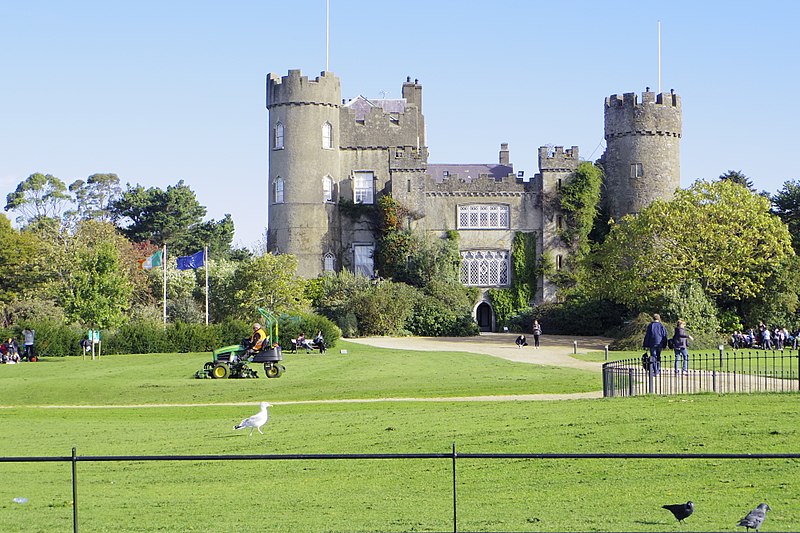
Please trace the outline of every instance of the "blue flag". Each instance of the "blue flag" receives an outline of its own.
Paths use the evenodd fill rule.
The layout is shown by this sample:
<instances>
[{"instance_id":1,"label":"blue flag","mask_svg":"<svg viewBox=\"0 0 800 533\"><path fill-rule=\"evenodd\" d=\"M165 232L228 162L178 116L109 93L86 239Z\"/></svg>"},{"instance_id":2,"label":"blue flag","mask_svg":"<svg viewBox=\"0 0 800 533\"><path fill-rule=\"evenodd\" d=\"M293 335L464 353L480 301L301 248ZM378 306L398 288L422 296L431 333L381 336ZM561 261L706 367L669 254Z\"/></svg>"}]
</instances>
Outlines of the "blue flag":
<instances>
[{"instance_id":1,"label":"blue flag","mask_svg":"<svg viewBox=\"0 0 800 533\"><path fill-rule=\"evenodd\" d=\"M205 262L204 251L202 250L188 256L182 256L177 258L177 269L182 270L191 269L195 269L204 266Z\"/></svg>"}]
</instances>

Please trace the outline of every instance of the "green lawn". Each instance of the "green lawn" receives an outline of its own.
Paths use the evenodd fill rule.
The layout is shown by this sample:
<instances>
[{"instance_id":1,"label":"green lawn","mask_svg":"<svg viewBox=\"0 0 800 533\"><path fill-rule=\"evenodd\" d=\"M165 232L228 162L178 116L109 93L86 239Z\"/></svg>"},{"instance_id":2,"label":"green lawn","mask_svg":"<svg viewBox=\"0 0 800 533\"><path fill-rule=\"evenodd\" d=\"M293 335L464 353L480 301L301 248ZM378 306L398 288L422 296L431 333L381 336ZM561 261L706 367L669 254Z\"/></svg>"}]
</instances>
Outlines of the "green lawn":
<instances>
[{"instance_id":1,"label":"green lawn","mask_svg":"<svg viewBox=\"0 0 800 533\"><path fill-rule=\"evenodd\" d=\"M599 375L508 362L488 356L444 353L397 352L342 343L348 355L287 355L285 376L270 380L193 380L190 375L204 363L204 355L116 356L92 362L73 359L0 367L0 382L5 408L0 408L0 438L7 456L69 455L74 445L79 455L448 453L455 441L459 453L567 453L668 452L673 453L798 452L800 396L787 394L713 395L540 402L399 401L348 403L291 403L305 399L458 396L588 390L599 389ZM451 459L314 460L78 463L79 516L81 531L265 531L284 532L453 531ZM800 520L798 460L657 459L652 460L462 459L457 463L458 531L729 531L748 510L764 500L773 507L761 531L796 531ZM0 463L0 531L68 531L72 527L70 463ZM265 400L275 403L263 435L234 432L231 426L257 409L253 406L220 405L157 407L158 403L201 404ZM661 505L694 500L697 510L683 529ZM79 405L111 405L107 408L42 408L29 405ZM17 495L30 499L25 505L11 502Z\"/></svg>"}]
</instances>

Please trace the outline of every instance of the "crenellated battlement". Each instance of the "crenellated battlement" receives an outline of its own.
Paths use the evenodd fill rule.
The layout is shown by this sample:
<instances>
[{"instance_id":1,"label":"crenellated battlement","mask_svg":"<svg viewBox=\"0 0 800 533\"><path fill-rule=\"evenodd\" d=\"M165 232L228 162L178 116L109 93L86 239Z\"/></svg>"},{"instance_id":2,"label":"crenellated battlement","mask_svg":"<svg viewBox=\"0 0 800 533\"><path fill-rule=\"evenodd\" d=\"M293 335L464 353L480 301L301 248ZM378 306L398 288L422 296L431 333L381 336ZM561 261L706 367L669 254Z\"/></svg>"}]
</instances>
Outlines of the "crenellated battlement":
<instances>
[{"instance_id":1,"label":"crenellated battlement","mask_svg":"<svg viewBox=\"0 0 800 533\"><path fill-rule=\"evenodd\" d=\"M341 100L340 80L331 72L323 71L319 76L312 80L302 74L300 70L288 70L288 76L281 76L273 73L269 74L267 80L267 109L280 105L300 105L307 104L326 105L338 107Z\"/></svg>"},{"instance_id":2,"label":"crenellated battlement","mask_svg":"<svg viewBox=\"0 0 800 533\"><path fill-rule=\"evenodd\" d=\"M538 162L540 171L551 170L556 170L560 171L567 170L575 170L580 162L579 159L579 148L575 146L565 150L563 146L557 146L553 147L543 146L538 149Z\"/></svg>"},{"instance_id":3,"label":"crenellated battlement","mask_svg":"<svg viewBox=\"0 0 800 533\"><path fill-rule=\"evenodd\" d=\"M622 95L615 94L605 98L605 109L633 108L640 106L655 105L660 106L671 107L681 109L681 97L672 91L668 93L661 93L657 94L649 90L649 86L646 91L641 94L641 101L639 101L639 95L635 93L625 93Z\"/></svg>"}]
</instances>

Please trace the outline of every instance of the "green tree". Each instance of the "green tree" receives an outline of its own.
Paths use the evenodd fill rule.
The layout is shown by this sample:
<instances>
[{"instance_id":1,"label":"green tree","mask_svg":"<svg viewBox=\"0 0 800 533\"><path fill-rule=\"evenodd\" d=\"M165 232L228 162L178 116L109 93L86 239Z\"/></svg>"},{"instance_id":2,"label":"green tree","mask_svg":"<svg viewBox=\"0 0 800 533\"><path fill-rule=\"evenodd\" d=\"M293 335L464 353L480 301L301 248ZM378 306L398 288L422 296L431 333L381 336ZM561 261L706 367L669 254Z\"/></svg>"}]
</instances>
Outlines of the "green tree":
<instances>
[{"instance_id":1,"label":"green tree","mask_svg":"<svg viewBox=\"0 0 800 533\"><path fill-rule=\"evenodd\" d=\"M723 181L729 181L743 186L752 192L756 192L752 181L740 171L730 170L719 176L718 180Z\"/></svg>"},{"instance_id":2,"label":"green tree","mask_svg":"<svg viewBox=\"0 0 800 533\"><path fill-rule=\"evenodd\" d=\"M103 221L112 221L111 205L119 198L122 191L119 178L116 174L98 174L90 175L86 180L77 180L69 185L69 191L73 193L76 210L68 214L79 220L84 219L95 219Z\"/></svg>"},{"instance_id":3,"label":"green tree","mask_svg":"<svg viewBox=\"0 0 800 533\"><path fill-rule=\"evenodd\" d=\"M76 254L77 266L70 274L68 281L62 288L62 298L68 318L87 325L96 325L102 328L118 326L124 322L125 312L129 309L132 286L122 267L121 256L113 241L94 242L91 246L81 246Z\"/></svg>"},{"instance_id":4,"label":"green tree","mask_svg":"<svg viewBox=\"0 0 800 533\"><path fill-rule=\"evenodd\" d=\"M782 187L771 199L775 212L788 227L792 238L793 247L796 253L800 252L800 180L791 180L785 182Z\"/></svg>"},{"instance_id":5,"label":"green tree","mask_svg":"<svg viewBox=\"0 0 800 533\"><path fill-rule=\"evenodd\" d=\"M656 201L636 215L625 217L611 228L610 233L593 258L597 269L594 273L595 288L600 296L636 308L645 308L661 300L667 288L695 279L706 295L714 301L724 298L741 300L759 296L781 263L788 257L794 255L788 230L779 218L770 213L768 200L733 182L722 180L712 183L698 181L688 189L679 191L671 202Z\"/></svg>"},{"instance_id":6,"label":"green tree","mask_svg":"<svg viewBox=\"0 0 800 533\"><path fill-rule=\"evenodd\" d=\"M25 180L19 183L15 191L7 195L6 211L12 210L17 211L20 215L17 220L27 224L34 220L44 218L60 218L64 206L70 199L66 185L58 178L49 174L34 173Z\"/></svg>"},{"instance_id":7,"label":"green tree","mask_svg":"<svg viewBox=\"0 0 800 533\"><path fill-rule=\"evenodd\" d=\"M266 254L239 263L230 281L229 291L219 297L220 305L227 317L249 320L257 313L257 307L264 307L277 314L307 310L309 303L304 294L305 281L296 275L297 263L295 256L286 254L278 255Z\"/></svg>"},{"instance_id":8,"label":"green tree","mask_svg":"<svg viewBox=\"0 0 800 533\"><path fill-rule=\"evenodd\" d=\"M0 214L0 306L9 304L18 300L29 299L38 292L47 277L45 270L46 265L42 262L42 252L43 244L36 235L29 232L21 232L13 228L6 215Z\"/></svg>"},{"instance_id":9,"label":"green tree","mask_svg":"<svg viewBox=\"0 0 800 533\"><path fill-rule=\"evenodd\" d=\"M174 255L185 255L196 252L208 243L210 255L216 256L229 253L233 235L233 222L229 215L219 222L203 222L203 218L206 214L206 208L199 203L194 192L181 179L175 186L169 186L164 190L152 187L147 190L140 185L129 186L117 200L112 203L110 208L115 220L123 224L122 233L133 242L151 242L158 246L165 244L172 248L170 253Z\"/></svg>"}]
</instances>

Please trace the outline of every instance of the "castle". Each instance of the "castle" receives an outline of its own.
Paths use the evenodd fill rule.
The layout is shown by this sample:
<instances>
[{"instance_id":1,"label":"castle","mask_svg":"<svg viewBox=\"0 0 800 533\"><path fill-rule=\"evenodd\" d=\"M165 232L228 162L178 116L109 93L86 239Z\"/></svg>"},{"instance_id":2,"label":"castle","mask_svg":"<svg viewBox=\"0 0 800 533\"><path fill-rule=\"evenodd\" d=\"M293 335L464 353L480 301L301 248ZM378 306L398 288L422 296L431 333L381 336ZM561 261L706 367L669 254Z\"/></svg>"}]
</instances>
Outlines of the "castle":
<instances>
[{"instance_id":1,"label":"castle","mask_svg":"<svg viewBox=\"0 0 800 533\"><path fill-rule=\"evenodd\" d=\"M501 144L497 164L429 164L422 107L422 86L409 78L403 83L401 99L342 99L339 79L329 71L311 80L298 70L290 70L287 76L268 75L266 104L269 112L269 208L267 241L270 252L294 254L298 261L298 274L306 278L344 269L370 276L375 275L372 256L377 238L367 222L343 215L338 205L343 199L359 204L374 204L381 195L388 194L420 217L408 226L439 236L452 229L460 232L461 283L484 289L473 313L482 331L495 330L495 316L486 289L511 285L511 243L517 231L536 234L537 255L548 254L557 270L570 251L559 235L564 221L557 202L551 201L580 164L578 147L538 148L539 172L528 181L515 175L507 144ZM634 213L658 198L670 198L680 184L681 101L674 92L657 94L647 89L640 97L633 93L605 98L605 128L606 150L601 159L605 172L603 198L612 219ZM533 304L557 300L556 287L544 276L538 282Z\"/></svg>"}]
</instances>

